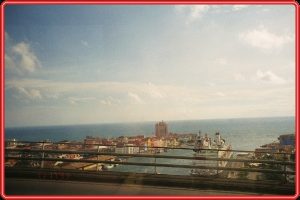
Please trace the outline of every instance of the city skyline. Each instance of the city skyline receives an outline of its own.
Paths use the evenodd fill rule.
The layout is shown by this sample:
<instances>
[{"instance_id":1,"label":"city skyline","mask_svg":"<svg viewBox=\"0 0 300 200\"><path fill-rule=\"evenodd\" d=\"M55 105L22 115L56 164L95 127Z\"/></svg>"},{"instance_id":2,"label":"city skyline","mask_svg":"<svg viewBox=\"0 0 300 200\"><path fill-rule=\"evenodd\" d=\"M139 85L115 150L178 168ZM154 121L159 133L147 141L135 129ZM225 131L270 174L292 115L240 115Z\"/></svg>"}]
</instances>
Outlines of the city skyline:
<instances>
[{"instance_id":1,"label":"city skyline","mask_svg":"<svg viewBox=\"0 0 300 200\"><path fill-rule=\"evenodd\" d=\"M222 5L162 6L30 6L10 5L5 8L5 123L6 127L76 124L146 121L252 117L294 116L295 112L295 7L288 5L240 5L226 6Z\"/></svg>"}]
</instances>

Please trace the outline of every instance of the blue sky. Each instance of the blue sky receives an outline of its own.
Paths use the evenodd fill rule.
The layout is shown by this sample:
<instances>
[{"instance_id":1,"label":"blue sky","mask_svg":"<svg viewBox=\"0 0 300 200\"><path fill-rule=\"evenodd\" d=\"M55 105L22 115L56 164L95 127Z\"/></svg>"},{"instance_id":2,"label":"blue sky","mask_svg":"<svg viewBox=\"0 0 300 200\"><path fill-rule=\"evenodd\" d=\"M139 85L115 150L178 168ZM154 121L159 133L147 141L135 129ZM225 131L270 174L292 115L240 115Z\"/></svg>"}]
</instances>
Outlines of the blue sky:
<instances>
[{"instance_id":1,"label":"blue sky","mask_svg":"<svg viewBox=\"0 0 300 200\"><path fill-rule=\"evenodd\" d=\"M15 6L10 5L5 8L5 108L6 126L26 126L117 122L197 119L278 116L294 116L295 106L295 7L290 5L262 5L226 6L222 5L130 6Z\"/></svg>"}]
</instances>

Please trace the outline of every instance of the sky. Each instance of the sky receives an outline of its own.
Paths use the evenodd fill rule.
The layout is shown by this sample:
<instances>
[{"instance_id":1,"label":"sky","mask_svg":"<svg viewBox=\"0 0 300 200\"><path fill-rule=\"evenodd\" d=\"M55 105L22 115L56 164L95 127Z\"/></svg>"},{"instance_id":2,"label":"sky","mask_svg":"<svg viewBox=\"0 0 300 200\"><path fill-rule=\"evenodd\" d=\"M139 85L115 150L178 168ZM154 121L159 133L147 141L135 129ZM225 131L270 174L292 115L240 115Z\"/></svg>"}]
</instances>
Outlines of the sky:
<instances>
[{"instance_id":1,"label":"sky","mask_svg":"<svg viewBox=\"0 0 300 200\"><path fill-rule=\"evenodd\" d=\"M134 5L109 5L87 6L63 5L55 6L21 5L7 5L5 11L5 127L125 122L227 118L294 116L295 112L295 7L291 5L155 5L150 6Z\"/></svg>"}]
</instances>

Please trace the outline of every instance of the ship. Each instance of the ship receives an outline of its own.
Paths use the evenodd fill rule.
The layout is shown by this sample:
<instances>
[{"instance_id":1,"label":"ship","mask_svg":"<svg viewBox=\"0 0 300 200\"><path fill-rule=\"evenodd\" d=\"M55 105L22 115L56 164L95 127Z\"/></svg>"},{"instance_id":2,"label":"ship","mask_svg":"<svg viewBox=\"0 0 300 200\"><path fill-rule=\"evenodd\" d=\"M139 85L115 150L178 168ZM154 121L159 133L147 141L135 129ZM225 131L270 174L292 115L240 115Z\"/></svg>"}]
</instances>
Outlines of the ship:
<instances>
[{"instance_id":1,"label":"ship","mask_svg":"<svg viewBox=\"0 0 300 200\"><path fill-rule=\"evenodd\" d=\"M228 161L221 161L205 159L208 158L216 158L227 159L231 158L233 154L231 145L226 143L225 139L222 138L219 132L216 132L215 137L214 139L210 138L206 133L205 136L202 136L200 130L199 133L196 139L194 147L194 152L195 150L194 156L196 157L195 161L193 163L194 166L213 167L226 167L228 163ZM208 176L213 176L221 174L224 171L221 169L202 169L196 168L191 170L191 175ZM199 159L197 159L198 156Z\"/></svg>"}]
</instances>

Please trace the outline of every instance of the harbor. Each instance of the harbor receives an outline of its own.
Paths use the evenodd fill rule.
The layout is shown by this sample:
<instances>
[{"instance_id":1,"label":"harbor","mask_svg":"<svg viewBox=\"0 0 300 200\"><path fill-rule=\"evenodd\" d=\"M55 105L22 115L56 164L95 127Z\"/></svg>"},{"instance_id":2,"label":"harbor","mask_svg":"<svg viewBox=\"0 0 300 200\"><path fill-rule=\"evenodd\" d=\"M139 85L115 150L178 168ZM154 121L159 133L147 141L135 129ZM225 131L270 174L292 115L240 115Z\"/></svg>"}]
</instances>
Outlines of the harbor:
<instances>
[{"instance_id":1,"label":"harbor","mask_svg":"<svg viewBox=\"0 0 300 200\"><path fill-rule=\"evenodd\" d=\"M210 190L223 194L220 190L238 194L264 194L268 193L279 194L293 194L295 181L295 139L293 134L287 134L281 135L274 141L252 150L243 150L235 149L224 135L219 132L212 134L198 132L185 134L170 133L168 123L161 121L154 124L154 135L146 137L142 135L130 136L121 136L114 138L104 138L88 136L82 141L71 141L65 140L58 142L52 142L48 140L37 142L19 141L15 139L6 141L6 151L5 160L6 178L9 193L16 194L10 187L11 183L33 185L38 181L43 181L48 186L51 181L66 182L67 187L74 188L72 182L79 184L84 182L99 183L112 186L117 184L126 187L130 185L142 187L140 194L148 193L146 187L168 187L165 192L168 193L177 187L206 192ZM57 188L54 193L67 193ZM97 194L110 191L102 188ZM26 189L24 193L30 193L32 189ZM86 192L83 185L81 192ZM159 190L160 195L164 192ZM45 187L41 184L40 188Z\"/></svg>"},{"instance_id":2,"label":"harbor","mask_svg":"<svg viewBox=\"0 0 300 200\"><path fill-rule=\"evenodd\" d=\"M290 182L294 182L294 176L271 176L258 172L237 171L223 170L228 168L237 169L242 169L246 168L259 170L270 169L282 170L277 165L267 164L256 162L257 159L269 160L294 161L295 143L293 134L281 135L278 137L278 141L263 145L251 151L237 151L221 133L217 132L213 135L203 134L201 132L184 134L172 133L168 131L168 124L162 121L155 124L154 129L154 136L146 137L144 135L128 136L121 136L114 138L104 138L88 136L82 141L71 141L65 140L58 142L45 141L26 144L21 141L19 142L15 139L6 141L7 157L11 157L15 156L27 158L35 158L42 156L45 160L41 162L35 161L20 162L13 159L7 159L5 163L6 167L26 167L56 169L64 169L86 171L98 171L99 173L103 171L135 173L150 174L161 174L195 176L210 176L234 179L264 180L273 179L285 179ZM50 153L26 153L18 154L17 150L27 150L39 151L39 149ZM171 168L163 165L193 166L196 168L174 167ZM74 160L78 160L83 162L69 162L59 161L59 159ZM237 162L229 162L231 159L246 160ZM71 151L73 153L58 153ZM153 163L148 166L144 163ZM294 171L289 165L288 169Z\"/></svg>"}]
</instances>

